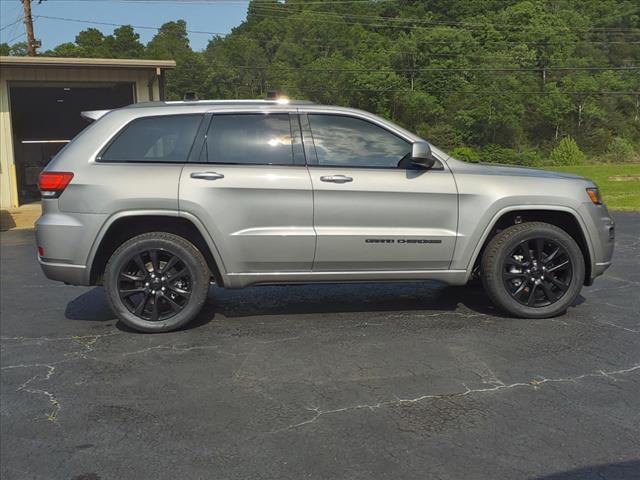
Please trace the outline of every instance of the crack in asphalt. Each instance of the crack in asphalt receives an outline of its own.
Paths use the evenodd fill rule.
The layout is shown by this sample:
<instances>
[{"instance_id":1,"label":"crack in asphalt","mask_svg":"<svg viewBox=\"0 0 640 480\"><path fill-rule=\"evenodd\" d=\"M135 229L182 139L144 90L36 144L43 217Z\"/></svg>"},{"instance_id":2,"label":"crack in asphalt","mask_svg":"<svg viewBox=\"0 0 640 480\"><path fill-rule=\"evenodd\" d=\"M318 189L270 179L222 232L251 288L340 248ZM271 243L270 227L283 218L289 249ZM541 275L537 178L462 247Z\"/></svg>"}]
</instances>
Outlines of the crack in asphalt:
<instances>
[{"instance_id":1,"label":"crack in asphalt","mask_svg":"<svg viewBox=\"0 0 640 480\"><path fill-rule=\"evenodd\" d=\"M431 399L452 398L524 387L536 389L547 383L576 382L584 378L605 377L616 381L615 376L631 372L640 369L640 363L629 368L610 371L601 370L571 377L547 378L540 376L529 381L506 384L495 376L492 370L478 373L483 382L491 387L470 389L463 383L465 391L442 394L424 395L409 399L397 398L370 404L358 404L330 410L323 410L318 407L311 407L306 409L314 414L311 418L268 433L275 433L292 430L317 422L320 417L350 411L367 409L372 410L393 406L411 404ZM56 395L48 390L33 387L32 382L49 381L57 372L56 365L80 359L89 359L88 354L94 351L98 341L103 338L123 334L119 332L111 332L105 334L59 337L0 337L0 341L39 342L70 341L82 347L82 350L65 353L66 359L55 362L10 365L0 367L0 370L40 368L46 368L46 375L39 374L34 375L18 386L16 390L46 396L52 409L45 415L48 421L58 424L58 413L62 410L62 404ZM122 353L121 357L146 354L155 351L167 351L173 353L182 353L200 350L214 350L237 357L238 354L222 351L219 345L186 346L171 344L169 345L158 345L138 350ZM270 340L262 340L245 343L255 345L285 342L300 339L301 336ZM627 331L637 333L638 331L607 322L599 321L601 323ZM234 373L236 377L247 358L251 356L251 351ZM483 315L466 315L462 316L485 316ZM429 317L437 315L428 313Z\"/></svg>"},{"instance_id":2,"label":"crack in asphalt","mask_svg":"<svg viewBox=\"0 0 640 480\"><path fill-rule=\"evenodd\" d=\"M29 385L36 380L48 381L54 375L56 368L53 364L26 364L22 365L15 365L3 367L1 369L20 368L47 368L47 373L43 378L39 373L33 376L17 387L16 392L22 391L34 394L42 395L46 396L51 406L51 411L46 416L47 420L57 424L57 417L61 407L59 399L52 393L47 390L35 388L30 388Z\"/></svg>"},{"instance_id":3,"label":"crack in asphalt","mask_svg":"<svg viewBox=\"0 0 640 480\"><path fill-rule=\"evenodd\" d=\"M437 312L427 314L416 312L402 312L394 314L387 315L388 318L400 318L404 317L421 318L429 318L443 316L456 316L465 318L485 317L489 315L482 313L472 313L460 312L441 311Z\"/></svg>"},{"instance_id":4,"label":"crack in asphalt","mask_svg":"<svg viewBox=\"0 0 640 480\"><path fill-rule=\"evenodd\" d=\"M605 325L617 328L627 332L636 333L640 333L640 329L635 329L626 327L610 322L599 320L598 322L604 325Z\"/></svg>"},{"instance_id":5,"label":"crack in asphalt","mask_svg":"<svg viewBox=\"0 0 640 480\"><path fill-rule=\"evenodd\" d=\"M28 387L32 382L41 381L49 381L56 372L56 366L68 362L81 359L90 359L89 353L95 351L95 347L98 341L103 338L123 334L120 332L109 332L111 333L77 336L55 337L0 337L1 342L10 342L14 341L23 343L32 342L45 342L69 341L82 347L82 350L64 353L65 359L54 362L44 363L20 364L1 366L0 370L42 368L46 368L47 372L45 376L38 374L31 377L17 387L16 392L23 391L27 393L45 395L53 408L46 415L47 420L57 424L58 415L62 408L62 404L55 394L47 390ZM174 352L187 352L197 350L216 350L220 353L236 357L237 354L221 350L219 345L186 346L170 345L158 345L143 349L121 354L121 357L146 354L152 351L163 350ZM300 339L300 336L279 339L255 341L250 344L267 344L285 342Z\"/></svg>"},{"instance_id":6,"label":"crack in asphalt","mask_svg":"<svg viewBox=\"0 0 640 480\"><path fill-rule=\"evenodd\" d=\"M135 355L142 355L148 353L152 351L163 350L182 353L197 350L217 350L223 353L231 355L236 357L236 355L232 353L219 350L220 346L216 345L192 346L164 345L159 345L121 354L121 357L125 357Z\"/></svg>"},{"instance_id":7,"label":"crack in asphalt","mask_svg":"<svg viewBox=\"0 0 640 480\"><path fill-rule=\"evenodd\" d=\"M51 341L71 341L83 347L83 351L77 351L65 353L66 359L47 363L20 364L1 366L0 370L22 369L43 368L47 369L46 375L37 374L31 377L17 387L16 392L22 391L33 394L43 395L48 399L51 409L46 415L46 419L51 422L57 424L58 415L62 408L61 402L55 394L47 390L39 388L29 387L33 382L40 381L49 381L57 371L55 366L78 359L88 359L87 353L94 351L94 347L97 341L101 338L120 334L117 332L111 332L106 334L63 337L0 337L0 341L14 341L27 342L34 341L38 342Z\"/></svg>"},{"instance_id":8,"label":"crack in asphalt","mask_svg":"<svg viewBox=\"0 0 640 480\"><path fill-rule=\"evenodd\" d=\"M336 414L348 411L361 410L373 410L386 407L412 404L431 399L437 399L461 397L482 393L486 393L523 387L537 389L542 385L546 383L564 383L569 382L573 383L586 378L608 378L617 382L616 375L621 375L635 371L640 369L640 363L629 368L611 371L597 370L597 371L570 377L547 378L543 377L537 377L528 382L518 382L510 384L506 384L497 378L491 383L498 383L492 387L472 389L463 384L466 389L466 391L443 394L438 394L424 395L409 399L404 399L397 397L393 400L382 401L372 404L360 404L329 410L322 410L318 407L313 407L307 408L308 411L315 412L315 415L309 419L283 428L274 430L267 433L276 433L293 430L311 424L315 423L323 416Z\"/></svg>"},{"instance_id":9,"label":"crack in asphalt","mask_svg":"<svg viewBox=\"0 0 640 480\"><path fill-rule=\"evenodd\" d=\"M85 339L90 339L91 343L95 343L99 339L105 337L113 336L123 334L120 332L109 332L111 333L100 334L84 335L80 336L54 337L26 337L22 336L14 337L0 337L0 341L59 341L72 340L77 342L81 341Z\"/></svg>"}]
</instances>

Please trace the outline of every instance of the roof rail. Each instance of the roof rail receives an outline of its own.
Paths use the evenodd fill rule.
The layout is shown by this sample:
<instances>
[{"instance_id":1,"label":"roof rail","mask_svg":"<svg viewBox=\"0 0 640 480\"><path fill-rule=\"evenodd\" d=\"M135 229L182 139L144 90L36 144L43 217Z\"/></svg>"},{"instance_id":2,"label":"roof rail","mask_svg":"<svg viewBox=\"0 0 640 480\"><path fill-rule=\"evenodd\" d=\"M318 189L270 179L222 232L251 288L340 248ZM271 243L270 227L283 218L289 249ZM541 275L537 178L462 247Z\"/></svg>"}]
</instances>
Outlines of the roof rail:
<instances>
[{"instance_id":1,"label":"roof rail","mask_svg":"<svg viewBox=\"0 0 640 480\"><path fill-rule=\"evenodd\" d=\"M185 100L169 101L161 102L168 105L189 103L204 104L291 104L295 105L299 104L306 105L313 104L313 102L304 100L292 100L279 98L281 99L241 99L219 100L205 100L207 99L199 100Z\"/></svg>"}]
</instances>

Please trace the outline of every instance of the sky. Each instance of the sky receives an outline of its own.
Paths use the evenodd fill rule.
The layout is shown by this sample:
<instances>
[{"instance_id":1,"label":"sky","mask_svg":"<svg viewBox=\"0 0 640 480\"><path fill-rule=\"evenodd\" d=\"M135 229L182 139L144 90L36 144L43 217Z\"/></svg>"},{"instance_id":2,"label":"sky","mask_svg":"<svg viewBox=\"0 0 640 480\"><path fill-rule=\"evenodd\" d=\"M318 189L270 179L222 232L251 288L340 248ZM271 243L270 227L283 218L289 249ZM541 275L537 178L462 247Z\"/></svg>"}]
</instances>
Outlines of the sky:
<instances>
[{"instance_id":1,"label":"sky","mask_svg":"<svg viewBox=\"0 0 640 480\"><path fill-rule=\"evenodd\" d=\"M227 33L245 19L248 0L46 0L39 4L37 0L32 0L35 37L42 41L42 51L52 48L61 43L73 42L77 33L89 27L97 28L105 34L111 34L116 26L93 24L89 22L127 24L157 28L167 21L183 19L187 22L187 29L206 32ZM20 21L12 25L16 20L22 20L22 5L20 0L0 0L0 42L17 43L26 39L24 22ZM203 50L211 37L210 34L189 33L191 47L195 50ZM143 43L147 43L155 34L155 30L135 28ZM83 20L83 22L64 21L38 17L39 15Z\"/></svg>"}]
</instances>

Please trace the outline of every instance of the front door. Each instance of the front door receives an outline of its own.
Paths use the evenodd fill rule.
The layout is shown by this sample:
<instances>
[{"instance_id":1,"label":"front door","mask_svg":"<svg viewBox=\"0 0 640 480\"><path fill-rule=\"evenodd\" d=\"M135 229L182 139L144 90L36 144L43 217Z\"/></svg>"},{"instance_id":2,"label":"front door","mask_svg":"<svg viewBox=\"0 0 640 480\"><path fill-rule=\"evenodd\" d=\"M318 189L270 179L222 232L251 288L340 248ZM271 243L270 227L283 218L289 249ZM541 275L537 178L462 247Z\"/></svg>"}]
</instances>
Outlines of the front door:
<instances>
[{"instance_id":1,"label":"front door","mask_svg":"<svg viewBox=\"0 0 640 480\"><path fill-rule=\"evenodd\" d=\"M309 113L306 118L302 116L304 133L310 126L315 152L306 147L314 193L314 221L317 237L314 271L358 271L375 270L396 271L449 269L455 244L458 217L457 191L453 177L445 164L439 162L435 168L427 170L413 168L410 163L411 143L392 132L365 119L342 115ZM305 145L310 142L305 135Z\"/></svg>"},{"instance_id":2,"label":"front door","mask_svg":"<svg viewBox=\"0 0 640 480\"><path fill-rule=\"evenodd\" d=\"M315 234L313 228L313 203L310 177L305 166L297 117L287 112L244 112L246 113L213 114L204 140L196 163L186 163L181 175L179 197L180 209L197 215L209 231L220 253L227 273L250 273L292 271L310 271L315 248Z\"/></svg>"}]
</instances>

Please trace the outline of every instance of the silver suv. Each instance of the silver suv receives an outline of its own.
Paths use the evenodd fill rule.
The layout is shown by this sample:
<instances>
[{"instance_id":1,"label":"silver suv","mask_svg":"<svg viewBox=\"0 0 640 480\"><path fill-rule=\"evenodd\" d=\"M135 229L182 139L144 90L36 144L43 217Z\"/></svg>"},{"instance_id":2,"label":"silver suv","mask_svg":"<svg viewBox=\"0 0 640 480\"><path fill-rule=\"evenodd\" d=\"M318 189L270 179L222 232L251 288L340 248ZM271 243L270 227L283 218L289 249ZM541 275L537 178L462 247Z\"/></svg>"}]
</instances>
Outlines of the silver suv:
<instances>
[{"instance_id":1,"label":"silver suv","mask_svg":"<svg viewBox=\"0 0 640 480\"><path fill-rule=\"evenodd\" d=\"M328 282L434 280L460 286L479 275L492 302L512 315L529 318L549 317L566 311L585 284L589 284L611 264L614 242L614 224L593 182L576 176L533 169L463 163L435 148L411 132L365 111L300 102L272 101L195 101L139 104L111 111L84 112L93 122L51 161L40 179L43 213L36 225L38 258L46 277L76 285L104 285L111 308L124 323L138 330L152 332L173 330L186 324L201 310L211 281L228 289L253 285Z\"/></svg>"}]
</instances>

